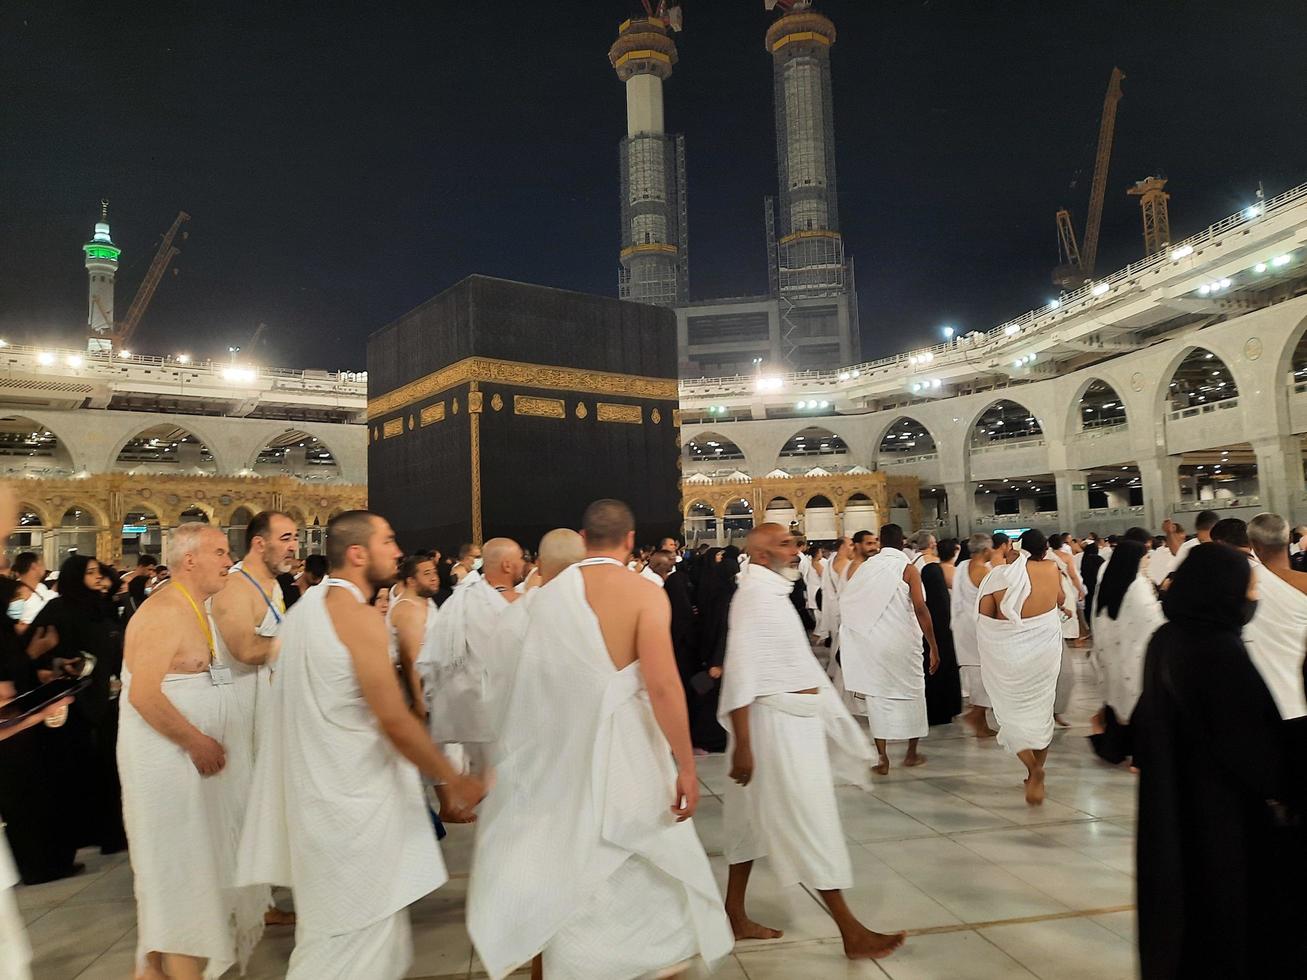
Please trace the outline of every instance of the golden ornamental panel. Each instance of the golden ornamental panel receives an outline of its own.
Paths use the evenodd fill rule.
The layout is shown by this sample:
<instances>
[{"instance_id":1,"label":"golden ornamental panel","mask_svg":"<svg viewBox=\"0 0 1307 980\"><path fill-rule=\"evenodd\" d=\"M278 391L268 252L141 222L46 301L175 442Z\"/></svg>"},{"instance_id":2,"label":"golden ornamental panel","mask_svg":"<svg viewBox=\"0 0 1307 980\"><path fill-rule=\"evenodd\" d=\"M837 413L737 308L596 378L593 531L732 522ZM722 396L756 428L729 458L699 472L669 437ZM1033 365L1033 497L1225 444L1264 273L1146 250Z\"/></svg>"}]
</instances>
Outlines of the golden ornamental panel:
<instances>
[{"instance_id":1,"label":"golden ornamental panel","mask_svg":"<svg viewBox=\"0 0 1307 980\"><path fill-rule=\"evenodd\" d=\"M676 380L526 363L481 357L469 357L370 400L368 407L368 419L383 415L465 383L475 382L601 395L612 395L673 401L678 400L678 384Z\"/></svg>"},{"instance_id":2,"label":"golden ornamental panel","mask_svg":"<svg viewBox=\"0 0 1307 980\"><path fill-rule=\"evenodd\" d=\"M468 411L471 413L482 413L483 409L483 393L479 391L469 391L468 398Z\"/></svg>"},{"instance_id":3,"label":"golden ornamental panel","mask_svg":"<svg viewBox=\"0 0 1307 980\"><path fill-rule=\"evenodd\" d=\"M503 399L499 393L492 394L491 403L492 409L497 412L501 411L504 405Z\"/></svg>"},{"instance_id":4,"label":"golden ornamental panel","mask_svg":"<svg viewBox=\"0 0 1307 980\"><path fill-rule=\"evenodd\" d=\"M519 415L537 417L562 419L566 417L565 403L563 399L558 399L516 394L514 398L514 414Z\"/></svg>"},{"instance_id":5,"label":"golden ornamental panel","mask_svg":"<svg viewBox=\"0 0 1307 980\"><path fill-rule=\"evenodd\" d=\"M420 412L420 424L424 427L444 420L446 416L446 404L442 401L423 407Z\"/></svg>"},{"instance_id":6,"label":"golden ornamental panel","mask_svg":"<svg viewBox=\"0 0 1307 980\"><path fill-rule=\"evenodd\" d=\"M631 424L641 424L643 420L642 408L638 405L619 404L599 402L596 407L596 416L598 421Z\"/></svg>"},{"instance_id":7,"label":"golden ornamental panel","mask_svg":"<svg viewBox=\"0 0 1307 980\"><path fill-rule=\"evenodd\" d=\"M390 438L398 436L403 433L403 418L394 418L386 421L383 425L383 438Z\"/></svg>"},{"instance_id":8,"label":"golden ornamental panel","mask_svg":"<svg viewBox=\"0 0 1307 980\"><path fill-rule=\"evenodd\" d=\"M589 414L589 410L584 402L578 402L575 409L575 414L576 418L581 419L587 418Z\"/></svg>"},{"instance_id":9,"label":"golden ornamental panel","mask_svg":"<svg viewBox=\"0 0 1307 980\"><path fill-rule=\"evenodd\" d=\"M662 420L661 412L655 407L650 414L650 418L653 424L660 424Z\"/></svg>"}]
</instances>

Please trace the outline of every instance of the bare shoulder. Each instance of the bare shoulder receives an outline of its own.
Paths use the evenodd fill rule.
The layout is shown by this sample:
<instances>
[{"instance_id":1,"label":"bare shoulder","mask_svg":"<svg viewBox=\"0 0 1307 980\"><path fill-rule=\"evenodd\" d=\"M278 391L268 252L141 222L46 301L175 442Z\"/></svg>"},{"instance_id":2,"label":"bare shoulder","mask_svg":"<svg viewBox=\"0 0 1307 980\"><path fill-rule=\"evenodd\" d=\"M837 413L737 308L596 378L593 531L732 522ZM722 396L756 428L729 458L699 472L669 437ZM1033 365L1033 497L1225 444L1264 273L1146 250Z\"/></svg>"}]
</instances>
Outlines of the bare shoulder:
<instances>
[{"instance_id":1,"label":"bare shoulder","mask_svg":"<svg viewBox=\"0 0 1307 980\"><path fill-rule=\"evenodd\" d=\"M329 591L325 601L333 626L341 640L352 652L380 643L382 649L386 649L385 627L384 620L379 610L370 605L359 602L344 589L337 588Z\"/></svg>"},{"instance_id":2,"label":"bare shoulder","mask_svg":"<svg viewBox=\"0 0 1307 980\"><path fill-rule=\"evenodd\" d=\"M153 652L165 652L170 655L179 646L182 633L187 629L188 620L179 617L182 608L168 592L161 592L149 597L129 620L124 636L124 645L130 648L145 645Z\"/></svg>"},{"instance_id":3,"label":"bare shoulder","mask_svg":"<svg viewBox=\"0 0 1307 980\"><path fill-rule=\"evenodd\" d=\"M1294 570L1289 570L1287 581L1302 593L1307 594L1307 572L1302 572Z\"/></svg>"},{"instance_id":4,"label":"bare shoulder","mask_svg":"<svg viewBox=\"0 0 1307 980\"><path fill-rule=\"evenodd\" d=\"M390 619L393 625L399 627L411 625L425 619L427 612L425 605L412 601L392 602Z\"/></svg>"}]
</instances>

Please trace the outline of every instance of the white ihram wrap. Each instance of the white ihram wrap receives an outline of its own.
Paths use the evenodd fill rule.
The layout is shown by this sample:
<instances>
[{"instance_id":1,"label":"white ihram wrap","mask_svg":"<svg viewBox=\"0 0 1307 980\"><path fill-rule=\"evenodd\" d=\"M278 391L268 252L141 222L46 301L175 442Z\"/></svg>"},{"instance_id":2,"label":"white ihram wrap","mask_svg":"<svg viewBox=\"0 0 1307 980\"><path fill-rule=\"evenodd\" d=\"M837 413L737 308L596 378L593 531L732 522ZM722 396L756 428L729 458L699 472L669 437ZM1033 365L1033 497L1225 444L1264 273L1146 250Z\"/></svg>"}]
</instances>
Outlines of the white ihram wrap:
<instances>
[{"instance_id":1,"label":"white ihram wrap","mask_svg":"<svg viewBox=\"0 0 1307 980\"><path fill-rule=\"evenodd\" d=\"M851 692L864 695L872 735L878 739L895 740L925 737L928 733L922 646L923 635L911 601L910 587L902 578L910 562L905 552L887 547L863 563L846 584L841 595L841 660L844 686Z\"/></svg>"},{"instance_id":2,"label":"white ihram wrap","mask_svg":"<svg viewBox=\"0 0 1307 980\"><path fill-rule=\"evenodd\" d=\"M1093 656L1098 668L1104 703L1111 707L1120 724L1128 723L1142 691L1143 667L1147 645L1152 635L1166 620L1150 580L1140 573L1127 588L1115 620L1103 609L1093 617Z\"/></svg>"},{"instance_id":3,"label":"white ihram wrap","mask_svg":"<svg viewBox=\"0 0 1307 980\"><path fill-rule=\"evenodd\" d=\"M418 770L387 739L360 688L350 651L338 638L325 602L330 589L342 580L330 579L306 592L285 617L278 668L270 689L273 705L272 722L262 727L252 790L241 846L237 881L291 886L299 924L288 977L307 980L365 977L386 980L403 977L412 963L406 907L444 884L447 875L425 803Z\"/></svg>"},{"instance_id":4,"label":"white ihram wrap","mask_svg":"<svg viewBox=\"0 0 1307 980\"><path fill-rule=\"evenodd\" d=\"M428 720L432 739L438 743L490 743L496 738L490 712L486 661L500 618L511 606L483 577L458 588L439 610L433 642L424 648L421 671L427 681Z\"/></svg>"},{"instance_id":5,"label":"white ihram wrap","mask_svg":"<svg viewBox=\"0 0 1307 980\"><path fill-rule=\"evenodd\" d=\"M1253 573L1260 595L1255 616L1244 628L1243 635L1251 659L1272 694L1283 721L1307 716L1307 701L1304 697L1303 671L1304 651L1307 647L1307 596L1280 578L1262 564L1253 565Z\"/></svg>"},{"instance_id":6,"label":"white ihram wrap","mask_svg":"<svg viewBox=\"0 0 1307 980\"><path fill-rule=\"evenodd\" d=\"M708 860L691 821L677 823L671 811L676 775L669 748L655 721L637 661L618 671L610 658L578 564L537 590L529 609L515 680L509 696L493 788L480 808L467 903L467 930L491 978L503 977L542 952L545 977L603 977L607 980L641 977L701 956L710 968L731 951L733 938Z\"/></svg>"},{"instance_id":7,"label":"white ihram wrap","mask_svg":"<svg viewBox=\"0 0 1307 980\"><path fill-rule=\"evenodd\" d=\"M1014 754L1026 749L1039 750L1049 746L1054 730L1053 711L1063 647L1061 620L1063 613L1057 606L1038 616L1022 619L1019 611L1032 590L1027 569L1029 555L1024 553L1013 565L995 567L981 583L977 597L977 641L983 680L999 729L996 742ZM979 615L979 602L984 596L1006 590L999 607L1006 620Z\"/></svg>"},{"instance_id":8,"label":"white ihram wrap","mask_svg":"<svg viewBox=\"0 0 1307 980\"><path fill-rule=\"evenodd\" d=\"M145 971L147 953L157 951L206 958L205 978L218 978L234 964L243 968L263 931L263 916L272 898L267 886L240 888L234 874L252 764L248 741L253 719L238 710L234 684L215 684L210 673L166 673L161 684L163 694L191 725L223 745L246 738L245 752L228 751L224 768L213 776L201 776L187 752L152 727L131 704L132 673L123 666L117 755L137 908L137 973ZM210 619L211 636L218 633Z\"/></svg>"},{"instance_id":9,"label":"white ihram wrap","mask_svg":"<svg viewBox=\"0 0 1307 980\"><path fill-rule=\"evenodd\" d=\"M968 562L956 569L951 596L951 625L957 661L959 666L962 692L973 706L990 707L990 700L985 690L981 674L977 640L977 612L979 587L971 581Z\"/></svg>"},{"instance_id":10,"label":"white ihram wrap","mask_svg":"<svg viewBox=\"0 0 1307 980\"><path fill-rule=\"evenodd\" d=\"M801 621L790 600L791 582L767 568L752 563L744 572L731 604L718 719L731 735L726 758L731 759L735 744L732 711L749 707L750 744L756 767L747 787L730 780L724 795L725 856L731 865L767 857L783 886L801 883L820 890L851 888L852 871L833 786L837 780L866 787L874 754L866 735L854 720L813 655ZM816 689L816 694L796 693Z\"/></svg>"}]
</instances>

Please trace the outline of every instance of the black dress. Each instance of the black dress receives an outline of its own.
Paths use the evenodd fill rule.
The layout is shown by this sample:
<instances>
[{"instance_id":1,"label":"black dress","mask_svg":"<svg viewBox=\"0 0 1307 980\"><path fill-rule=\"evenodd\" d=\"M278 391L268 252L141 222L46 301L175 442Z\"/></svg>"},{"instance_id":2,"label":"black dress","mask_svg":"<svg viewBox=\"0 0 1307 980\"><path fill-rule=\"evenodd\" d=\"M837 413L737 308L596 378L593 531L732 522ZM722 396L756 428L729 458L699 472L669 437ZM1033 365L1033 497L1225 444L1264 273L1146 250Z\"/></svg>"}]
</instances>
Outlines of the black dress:
<instances>
[{"instance_id":1,"label":"black dress","mask_svg":"<svg viewBox=\"0 0 1307 980\"><path fill-rule=\"evenodd\" d=\"M931 618L939 655L939 667L933 676L929 670L929 645L923 638L923 668L925 672L925 693L929 726L947 724L961 712L960 674L951 629L951 596L940 563L934 562L923 565L921 576L925 599Z\"/></svg>"},{"instance_id":2,"label":"black dress","mask_svg":"<svg viewBox=\"0 0 1307 980\"><path fill-rule=\"evenodd\" d=\"M44 883L73 874L76 845L70 832L71 816L76 800L66 780L54 776L58 771L52 764L63 740L62 729L52 729L40 724L0 742L0 817L5 823L5 832L22 881L29 885ZM35 667L22 648L11 621L4 616L0 626L0 680L12 682L18 695L34 689L39 685Z\"/></svg>"},{"instance_id":3,"label":"black dress","mask_svg":"<svg viewBox=\"0 0 1307 980\"><path fill-rule=\"evenodd\" d=\"M1137 840L1138 933L1143 980L1301 976L1303 947L1301 844L1298 831L1285 830L1280 804L1287 789L1282 723L1268 689L1248 657L1240 633L1249 569L1242 554L1217 543L1197 546L1176 572L1162 605L1169 621L1154 634L1146 653L1143 691L1131 719L1135 764L1140 770Z\"/></svg>"},{"instance_id":4,"label":"black dress","mask_svg":"<svg viewBox=\"0 0 1307 980\"><path fill-rule=\"evenodd\" d=\"M59 643L47 657L73 659L86 652L97 658L89 687L78 696L70 710L63 750L68 771L81 773L83 786L74 835L79 846L97 845L105 854L125 850L127 842L122 816L121 788L116 759L119 706L117 695L111 691L111 678L122 676L122 628L109 600L73 601L61 594L50 600L33 621L32 630L51 625L58 631Z\"/></svg>"},{"instance_id":5,"label":"black dress","mask_svg":"<svg viewBox=\"0 0 1307 980\"><path fill-rule=\"evenodd\" d=\"M729 607L736 590L736 577L739 573L739 548L727 547L722 552L722 559L704 570L700 583L699 628L699 655L704 668L722 667L725 655ZM720 679L710 681L711 687L699 693L691 709L691 736L694 746L709 752L722 752L726 748L727 734L716 718L720 691Z\"/></svg>"}]
</instances>

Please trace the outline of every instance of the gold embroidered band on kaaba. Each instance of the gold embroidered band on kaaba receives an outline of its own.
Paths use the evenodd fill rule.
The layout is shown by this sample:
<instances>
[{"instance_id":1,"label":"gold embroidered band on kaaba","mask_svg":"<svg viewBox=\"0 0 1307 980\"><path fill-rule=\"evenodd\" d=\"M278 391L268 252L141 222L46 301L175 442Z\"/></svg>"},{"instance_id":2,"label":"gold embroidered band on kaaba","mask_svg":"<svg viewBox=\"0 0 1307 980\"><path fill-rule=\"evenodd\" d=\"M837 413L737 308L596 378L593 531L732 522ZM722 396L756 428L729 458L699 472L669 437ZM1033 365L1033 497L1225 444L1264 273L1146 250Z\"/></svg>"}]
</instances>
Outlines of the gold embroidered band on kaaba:
<instances>
[{"instance_id":1,"label":"gold embroidered band on kaaba","mask_svg":"<svg viewBox=\"0 0 1307 980\"><path fill-rule=\"evenodd\" d=\"M678 400L678 382L674 379L655 378L573 368L540 365L482 357L469 357L370 400L367 412L370 421L464 383L477 382L588 394L674 401Z\"/></svg>"}]
</instances>

